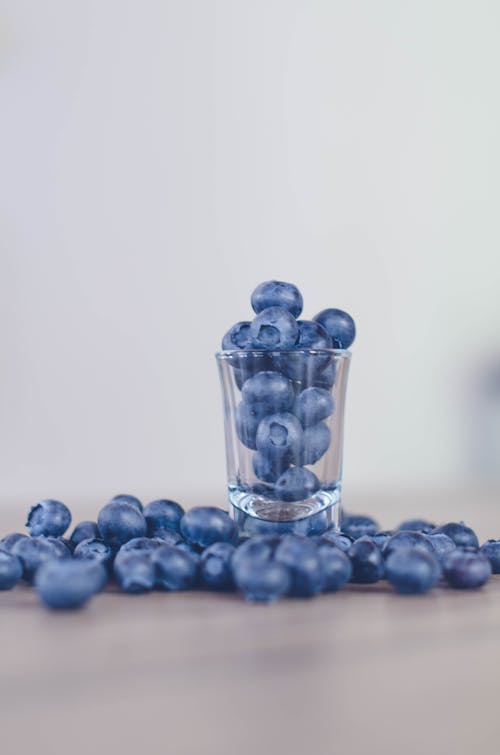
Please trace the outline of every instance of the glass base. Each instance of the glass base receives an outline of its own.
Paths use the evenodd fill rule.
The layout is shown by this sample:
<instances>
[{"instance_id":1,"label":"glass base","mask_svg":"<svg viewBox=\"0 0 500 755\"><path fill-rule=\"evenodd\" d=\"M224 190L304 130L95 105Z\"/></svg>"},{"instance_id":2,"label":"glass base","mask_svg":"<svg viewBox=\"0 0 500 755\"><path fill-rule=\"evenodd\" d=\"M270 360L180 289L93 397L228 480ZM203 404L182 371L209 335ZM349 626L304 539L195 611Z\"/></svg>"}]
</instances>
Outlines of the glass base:
<instances>
[{"instance_id":1,"label":"glass base","mask_svg":"<svg viewBox=\"0 0 500 755\"><path fill-rule=\"evenodd\" d=\"M255 486L253 490L236 487L229 487L230 514L241 530L249 534L280 534L289 533L307 535L319 535L328 529L339 529L341 491L340 486L319 491L308 499L296 502L277 501L266 496L265 486Z\"/></svg>"}]
</instances>

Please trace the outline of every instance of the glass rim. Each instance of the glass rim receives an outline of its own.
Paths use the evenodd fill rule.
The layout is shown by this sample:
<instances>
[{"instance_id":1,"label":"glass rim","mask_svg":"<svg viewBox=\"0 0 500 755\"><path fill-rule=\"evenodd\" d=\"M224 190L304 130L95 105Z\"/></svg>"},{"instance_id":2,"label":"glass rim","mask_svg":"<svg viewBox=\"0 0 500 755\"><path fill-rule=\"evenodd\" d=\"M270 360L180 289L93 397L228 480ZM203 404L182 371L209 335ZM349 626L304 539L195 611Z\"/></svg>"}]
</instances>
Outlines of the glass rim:
<instances>
[{"instance_id":1,"label":"glass rim","mask_svg":"<svg viewBox=\"0 0 500 755\"><path fill-rule=\"evenodd\" d=\"M222 350L215 353L216 360L229 360L232 358L245 358L250 356L255 357L273 356L294 355L326 356L326 355L344 359L350 359L352 355L350 351L346 349L330 349L288 349L270 350L256 349L234 350Z\"/></svg>"}]
</instances>

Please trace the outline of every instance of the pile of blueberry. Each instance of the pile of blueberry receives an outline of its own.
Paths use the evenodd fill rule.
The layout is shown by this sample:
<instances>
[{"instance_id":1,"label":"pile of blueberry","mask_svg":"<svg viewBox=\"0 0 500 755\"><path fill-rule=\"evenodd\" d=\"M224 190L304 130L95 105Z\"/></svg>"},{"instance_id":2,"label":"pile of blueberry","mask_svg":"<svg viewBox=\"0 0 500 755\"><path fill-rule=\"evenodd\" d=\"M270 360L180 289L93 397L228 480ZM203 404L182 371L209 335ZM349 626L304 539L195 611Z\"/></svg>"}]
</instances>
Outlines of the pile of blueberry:
<instances>
[{"instance_id":1,"label":"pile of blueberry","mask_svg":"<svg viewBox=\"0 0 500 755\"><path fill-rule=\"evenodd\" d=\"M463 523L449 523L439 527L422 520L405 521L395 531L382 531L372 517L344 515L341 532L329 530L318 536L282 535L257 535L250 537L241 532L226 512L216 507L199 507L185 511L176 501L156 500L144 506L134 495L118 495L100 510L97 522L85 521L77 524L68 538L64 536L71 522L71 512L62 502L45 500L32 507L27 520L28 535L13 532L0 540L0 589L8 590L22 580L34 586L42 602L54 609L79 608L112 581L126 593L145 593L154 589L172 591L195 589L241 592L248 600L271 602L283 596L310 597L320 593L339 591L349 583L374 583L385 578L398 593L423 594L442 581L454 588L479 588L490 578L491 573L500 573L500 540L489 540L480 547L476 534Z\"/></svg>"},{"instance_id":2,"label":"pile of blueberry","mask_svg":"<svg viewBox=\"0 0 500 755\"><path fill-rule=\"evenodd\" d=\"M252 292L251 303L256 316L252 321L241 321L232 326L222 340L222 350L235 352L231 361L237 386L241 391L241 402L237 405L235 421L236 432L242 444L253 451L253 468L255 475L278 500L289 501L305 500L321 486L314 472L307 468L320 460L330 447L330 430L326 420L333 414L334 406L331 391L336 375L336 365L331 349L348 349L355 337L355 322L349 314L339 309L325 309L310 320L297 320L303 309L303 297L295 285L275 280L262 283Z\"/></svg>"}]
</instances>

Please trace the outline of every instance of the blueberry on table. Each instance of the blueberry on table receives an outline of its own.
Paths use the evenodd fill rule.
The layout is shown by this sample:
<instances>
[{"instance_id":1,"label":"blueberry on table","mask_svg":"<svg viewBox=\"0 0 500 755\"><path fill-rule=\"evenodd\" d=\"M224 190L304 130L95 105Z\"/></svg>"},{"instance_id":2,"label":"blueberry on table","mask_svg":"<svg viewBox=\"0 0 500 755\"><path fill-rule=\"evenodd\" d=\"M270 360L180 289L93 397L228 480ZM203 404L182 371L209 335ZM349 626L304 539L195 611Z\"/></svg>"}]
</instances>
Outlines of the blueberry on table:
<instances>
[{"instance_id":1,"label":"blueberry on table","mask_svg":"<svg viewBox=\"0 0 500 755\"><path fill-rule=\"evenodd\" d=\"M113 566L113 572L116 580L121 589L125 592L133 594L143 593L152 590L155 584L156 575L151 550L123 550L123 546L116 557Z\"/></svg>"},{"instance_id":2,"label":"blueberry on table","mask_svg":"<svg viewBox=\"0 0 500 755\"><path fill-rule=\"evenodd\" d=\"M291 576L290 594L299 597L311 597L323 591L324 581L322 563L316 545L307 537L291 534L283 537L274 554L274 561L282 564L288 568Z\"/></svg>"},{"instance_id":3,"label":"blueberry on table","mask_svg":"<svg viewBox=\"0 0 500 755\"><path fill-rule=\"evenodd\" d=\"M0 550L0 590L8 590L14 587L21 578L23 573L23 568L20 559L9 552L4 550Z\"/></svg>"},{"instance_id":4,"label":"blueberry on table","mask_svg":"<svg viewBox=\"0 0 500 755\"><path fill-rule=\"evenodd\" d=\"M143 514L146 520L149 534L151 535L152 531L159 528L164 528L179 531L180 520L185 512L182 506L177 502L167 499L157 499L147 504L143 510Z\"/></svg>"},{"instance_id":5,"label":"blueberry on table","mask_svg":"<svg viewBox=\"0 0 500 755\"><path fill-rule=\"evenodd\" d=\"M106 543L114 547L119 547L127 541L137 537L142 537L146 535L147 527L146 521L142 512L138 508L131 504L126 502L116 500L109 503L103 507L99 513L98 520L98 525L100 536Z\"/></svg>"},{"instance_id":6,"label":"blueberry on table","mask_svg":"<svg viewBox=\"0 0 500 755\"><path fill-rule=\"evenodd\" d=\"M331 434L328 425L324 422L320 422L315 425L305 428L303 436L303 442L300 460L303 465L313 465L324 455L330 446Z\"/></svg>"},{"instance_id":7,"label":"blueberry on table","mask_svg":"<svg viewBox=\"0 0 500 755\"><path fill-rule=\"evenodd\" d=\"M266 455L260 452L256 452L253 456L253 469L257 478L267 483L275 483L278 478L288 467L288 462L284 459L277 457Z\"/></svg>"},{"instance_id":8,"label":"blueberry on table","mask_svg":"<svg viewBox=\"0 0 500 755\"><path fill-rule=\"evenodd\" d=\"M380 526L373 518L363 515L354 515L342 514L341 523L342 532L350 536L355 540L365 535L374 535L380 530Z\"/></svg>"},{"instance_id":9,"label":"blueberry on table","mask_svg":"<svg viewBox=\"0 0 500 755\"><path fill-rule=\"evenodd\" d=\"M80 542L76 547L73 553L73 559L78 560L89 560L98 562L106 566L110 565L114 556L113 548L102 540L97 538L90 538Z\"/></svg>"},{"instance_id":10,"label":"blueberry on table","mask_svg":"<svg viewBox=\"0 0 500 755\"><path fill-rule=\"evenodd\" d=\"M353 571L351 581L355 583L363 583L367 584L376 582L383 578L384 574L384 561L381 553L378 547L370 540L368 536L363 536L354 542L347 553L351 561Z\"/></svg>"},{"instance_id":11,"label":"blueberry on table","mask_svg":"<svg viewBox=\"0 0 500 755\"><path fill-rule=\"evenodd\" d=\"M436 556L419 548L407 547L398 547L390 554L385 563L385 574L387 579L396 591L402 594L422 594L427 592L437 584L441 575L441 569Z\"/></svg>"},{"instance_id":12,"label":"blueberry on table","mask_svg":"<svg viewBox=\"0 0 500 755\"><path fill-rule=\"evenodd\" d=\"M118 494L111 499L110 503L115 502L127 503L133 506L137 509L142 512L143 508L141 501L136 497L132 495L126 494Z\"/></svg>"},{"instance_id":13,"label":"blueberry on table","mask_svg":"<svg viewBox=\"0 0 500 755\"><path fill-rule=\"evenodd\" d=\"M320 487L319 481L315 474L306 468L298 466L294 466L285 471L278 479L275 485L276 494L282 500L291 502L305 500L318 491Z\"/></svg>"},{"instance_id":14,"label":"blueberry on table","mask_svg":"<svg viewBox=\"0 0 500 755\"><path fill-rule=\"evenodd\" d=\"M70 561L67 557L61 555L60 549L56 546L46 537L32 537L19 540L12 546L11 553L19 558L22 564L23 570L23 578L27 581L31 583L37 571L43 563L54 560L59 560Z\"/></svg>"},{"instance_id":15,"label":"blueberry on table","mask_svg":"<svg viewBox=\"0 0 500 755\"><path fill-rule=\"evenodd\" d=\"M373 535L369 536L372 541L377 545L382 552L385 546L389 539L393 536L394 532L392 531L384 531L382 532L378 532Z\"/></svg>"},{"instance_id":16,"label":"blueberry on table","mask_svg":"<svg viewBox=\"0 0 500 755\"><path fill-rule=\"evenodd\" d=\"M397 528L398 530L413 531L417 531L422 533L427 534L436 529L436 525L429 522L429 521L421 519L410 519L402 522Z\"/></svg>"},{"instance_id":17,"label":"blueberry on table","mask_svg":"<svg viewBox=\"0 0 500 755\"><path fill-rule=\"evenodd\" d=\"M275 350L290 349L294 347L298 338L299 331L297 322L290 312L280 307L271 307L260 312L251 323L250 330L253 345L255 349L270 350Z\"/></svg>"},{"instance_id":18,"label":"blueberry on table","mask_svg":"<svg viewBox=\"0 0 500 755\"><path fill-rule=\"evenodd\" d=\"M250 601L272 603L288 593L291 589L292 579L290 571L283 563L258 559L254 560L247 558L233 566L233 575L237 589Z\"/></svg>"},{"instance_id":19,"label":"blueberry on table","mask_svg":"<svg viewBox=\"0 0 500 755\"><path fill-rule=\"evenodd\" d=\"M73 551L63 542L61 538L57 538L50 536L45 539L54 547L54 552L58 558L71 558Z\"/></svg>"},{"instance_id":20,"label":"blueberry on table","mask_svg":"<svg viewBox=\"0 0 500 755\"><path fill-rule=\"evenodd\" d=\"M315 387L311 387L305 389L299 393L294 403L292 411L297 417L304 428L310 427L327 418L333 413L334 407L334 402L332 397L328 390Z\"/></svg>"},{"instance_id":21,"label":"blueberry on table","mask_svg":"<svg viewBox=\"0 0 500 755\"><path fill-rule=\"evenodd\" d=\"M355 339L356 331L354 320L348 313L339 309L330 308L322 311L316 315L313 320L321 324L332 340L334 348L341 349L348 349Z\"/></svg>"},{"instance_id":22,"label":"blueberry on table","mask_svg":"<svg viewBox=\"0 0 500 755\"><path fill-rule=\"evenodd\" d=\"M257 413L253 408L244 401L237 405L235 412L235 423L236 433L241 443L252 450L256 450L256 437L257 429L261 419L261 415Z\"/></svg>"},{"instance_id":23,"label":"blueberry on table","mask_svg":"<svg viewBox=\"0 0 500 755\"><path fill-rule=\"evenodd\" d=\"M150 552L165 544L165 540L157 537L142 537L138 538L135 538L123 544L118 552L120 553L136 551L146 552ZM181 537L176 533L178 538L177 542L181 541Z\"/></svg>"},{"instance_id":24,"label":"blueberry on table","mask_svg":"<svg viewBox=\"0 0 500 755\"><path fill-rule=\"evenodd\" d=\"M480 552L488 558L490 562L493 573L498 574L500 573L500 540L490 539L483 544L480 549Z\"/></svg>"},{"instance_id":25,"label":"blueberry on table","mask_svg":"<svg viewBox=\"0 0 500 755\"><path fill-rule=\"evenodd\" d=\"M479 548L479 542L477 536L473 530L465 525L463 522L457 523L451 522L434 529L433 533L441 532L445 534L453 540L457 547L470 547Z\"/></svg>"},{"instance_id":26,"label":"blueberry on table","mask_svg":"<svg viewBox=\"0 0 500 755\"><path fill-rule=\"evenodd\" d=\"M302 452L304 432L298 419L291 413L282 412L266 416L259 423L256 436L256 448L264 455L273 460L288 461L294 461L299 459Z\"/></svg>"},{"instance_id":27,"label":"blueberry on table","mask_svg":"<svg viewBox=\"0 0 500 755\"><path fill-rule=\"evenodd\" d=\"M241 563L246 560L256 563L258 561L271 561L277 548L281 541L281 537L274 535L254 535L246 539L246 541L238 546L233 556L232 562L233 570Z\"/></svg>"},{"instance_id":28,"label":"blueberry on table","mask_svg":"<svg viewBox=\"0 0 500 755\"><path fill-rule=\"evenodd\" d=\"M431 532L425 536L431 544L438 559L441 562L444 556L451 551L455 550L457 546L455 544L453 540L442 532L437 532L433 533Z\"/></svg>"},{"instance_id":29,"label":"blueberry on table","mask_svg":"<svg viewBox=\"0 0 500 755\"><path fill-rule=\"evenodd\" d=\"M347 552L351 546L354 541L352 537L342 532L335 530L329 529L324 532L321 536L319 540L321 542L326 541L330 542L342 551Z\"/></svg>"},{"instance_id":30,"label":"blueberry on table","mask_svg":"<svg viewBox=\"0 0 500 755\"><path fill-rule=\"evenodd\" d=\"M198 577L198 559L192 554L172 545L166 544L152 552L152 558L155 568L155 583L158 587L169 590L174 591L191 589L196 585Z\"/></svg>"},{"instance_id":31,"label":"blueberry on table","mask_svg":"<svg viewBox=\"0 0 500 755\"><path fill-rule=\"evenodd\" d=\"M99 530L96 522L90 521L82 521L76 525L70 537L71 542L73 542L75 546L84 540L99 537Z\"/></svg>"},{"instance_id":32,"label":"blueberry on table","mask_svg":"<svg viewBox=\"0 0 500 755\"><path fill-rule=\"evenodd\" d=\"M0 541L0 549L10 552L13 546L20 540L24 539L28 539L28 536L20 533L10 533L2 538Z\"/></svg>"},{"instance_id":33,"label":"blueberry on table","mask_svg":"<svg viewBox=\"0 0 500 755\"><path fill-rule=\"evenodd\" d=\"M65 504L55 500L49 499L41 501L32 507L29 513L26 524L31 536L59 536L64 534L71 522L71 514L68 508Z\"/></svg>"},{"instance_id":34,"label":"blueberry on table","mask_svg":"<svg viewBox=\"0 0 500 755\"><path fill-rule=\"evenodd\" d=\"M417 531L405 531L401 530L393 534L386 543L384 547L384 558L386 559L395 551L401 548L409 548L418 549L433 554L435 553L434 547L427 536Z\"/></svg>"},{"instance_id":35,"label":"blueberry on table","mask_svg":"<svg viewBox=\"0 0 500 755\"><path fill-rule=\"evenodd\" d=\"M323 592L332 592L340 590L348 583L352 576L352 564L347 554L331 541L327 539L318 538L317 549L323 575Z\"/></svg>"},{"instance_id":36,"label":"blueberry on table","mask_svg":"<svg viewBox=\"0 0 500 755\"><path fill-rule=\"evenodd\" d=\"M261 283L253 292L251 298L252 308L257 315L264 310L273 307L279 307L289 311L295 319L301 314L303 306L303 299L301 293L295 285L280 281L272 280Z\"/></svg>"},{"instance_id":37,"label":"blueberry on table","mask_svg":"<svg viewBox=\"0 0 500 755\"><path fill-rule=\"evenodd\" d=\"M225 542L236 543L238 536L238 529L235 523L226 512L216 507L205 506L207 507L196 507L189 510L183 515L180 525L180 532L187 542L198 547L205 548L216 542Z\"/></svg>"},{"instance_id":38,"label":"blueberry on table","mask_svg":"<svg viewBox=\"0 0 500 755\"><path fill-rule=\"evenodd\" d=\"M42 565L36 574L35 585L37 593L42 602L49 607L55 609L74 609L82 607L93 595L101 589L105 574L104 568L99 564L95 562L68 560L61 560L57 561L51 561Z\"/></svg>"},{"instance_id":39,"label":"blueberry on table","mask_svg":"<svg viewBox=\"0 0 500 755\"><path fill-rule=\"evenodd\" d=\"M229 330L224 336L222 340L222 350L242 350L251 345L250 326L250 321L240 321L231 327Z\"/></svg>"},{"instance_id":40,"label":"blueberry on table","mask_svg":"<svg viewBox=\"0 0 500 755\"><path fill-rule=\"evenodd\" d=\"M262 417L265 415L288 411L294 403L295 397L295 393L292 382L288 378L277 372L273 371L262 371L251 377L244 384L242 390L242 397L246 406L250 408L254 415Z\"/></svg>"},{"instance_id":41,"label":"blueberry on table","mask_svg":"<svg viewBox=\"0 0 500 755\"><path fill-rule=\"evenodd\" d=\"M478 551L470 551L459 548L445 555L443 559L442 564L444 575L449 585L454 588L461 589L475 589L480 587L486 583L490 577L492 572L492 568L489 560L486 555Z\"/></svg>"},{"instance_id":42,"label":"blueberry on table","mask_svg":"<svg viewBox=\"0 0 500 755\"><path fill-rule=\"evenodd\" d=\"M230 589L234 585L231 561L236 549L233 544L222 542L217 542L205 549L201 555L200 564L200 574L203 583L212 589L223 590Z\"/></svg>"},{"instance_id":43,"label":"blueberry on table","mask_svg":"<svg viewBox=\"0 0 500 755\"><path fill-rule=\"evenodd\" d=\"M183 543L183 539L181 535L178 531L171 529L162 527L158 527L151 531L149 534L150 539L163 541L172 545L179 545Z\"/></svg>"}]
</instances>

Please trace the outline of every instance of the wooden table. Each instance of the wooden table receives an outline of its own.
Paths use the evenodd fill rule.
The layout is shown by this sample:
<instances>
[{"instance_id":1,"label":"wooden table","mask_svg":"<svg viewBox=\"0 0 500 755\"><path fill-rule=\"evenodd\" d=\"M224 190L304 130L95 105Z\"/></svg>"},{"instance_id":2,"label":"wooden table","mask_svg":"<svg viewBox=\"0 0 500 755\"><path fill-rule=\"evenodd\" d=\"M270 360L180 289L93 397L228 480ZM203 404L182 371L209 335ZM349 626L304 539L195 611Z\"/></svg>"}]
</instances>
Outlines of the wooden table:
<instances>
[{"instance_id":1,"label":"wooden table","mask_svg":"<svg viewBox=\"0 0 500 755\"><path fill-rule=\"evenodd\" d=\"M397 597L384 583L374 586L352 586L341 593L310 600L286 600L274 606L247 605L239 596L190 593L129 596L112 591L101 594L82 612L58 614L42 609L32 591L24 586L0 595L1 643L0 741L3 754L169 753L173 755L336 754L372 752L390 755L497 753L500 746L500 574L479 592L462 592L441 588L424 597ZM500 510L495 500L484 501L468 519L483 537L500 534ZM425 506L408 503L394 510L385 500L384 526L437 505L435 498ZM462 517L469 504L465 498L441 501L442 519ZM2 518L19 527L19 516ZM380 503L362 508L384 512Z\"/></svg>"}]
</instances>

